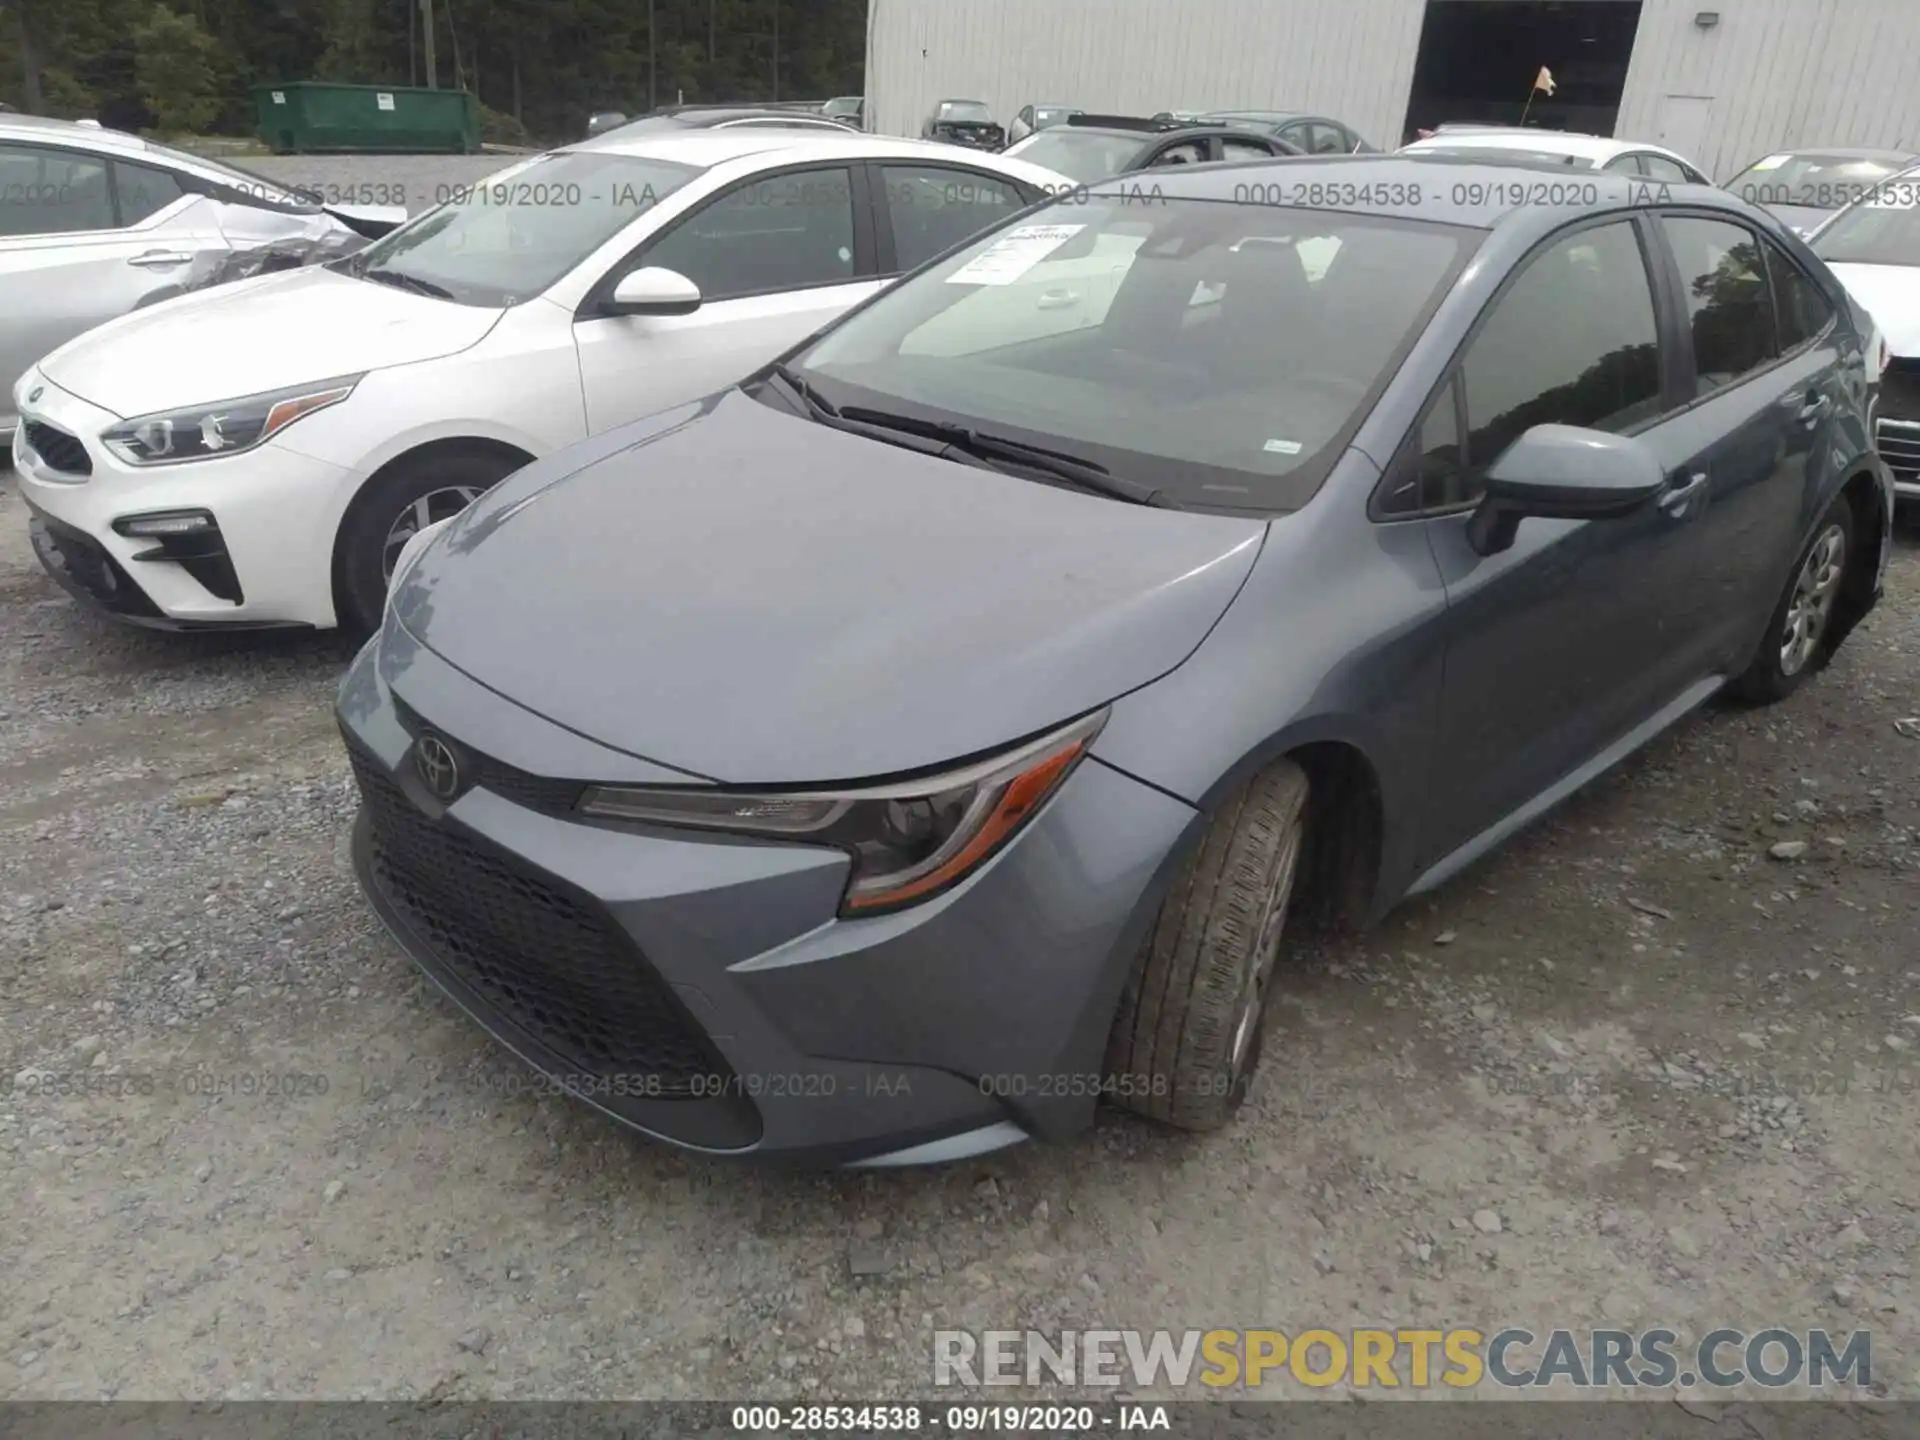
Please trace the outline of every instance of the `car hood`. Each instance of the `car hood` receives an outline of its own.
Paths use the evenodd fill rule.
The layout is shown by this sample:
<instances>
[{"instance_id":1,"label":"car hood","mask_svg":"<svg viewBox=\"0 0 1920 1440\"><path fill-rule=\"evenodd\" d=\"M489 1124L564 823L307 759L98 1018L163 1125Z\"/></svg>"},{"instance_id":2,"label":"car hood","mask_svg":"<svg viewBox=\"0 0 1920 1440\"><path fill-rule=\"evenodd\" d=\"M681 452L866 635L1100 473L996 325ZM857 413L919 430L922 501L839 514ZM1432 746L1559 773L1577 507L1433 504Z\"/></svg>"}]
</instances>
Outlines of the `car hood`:
<instances>
[{"instance_id":1,"label":"car hood","mask_svg":"<svg viewBox=\"0 0 1920 1440\"><path fill-rule=\"evenodd\" d=\"M258 393L378 368L434 359L467 348L485 336L503 312L433 299L315 267L256 277L183 295L109 321L57 349L40 363L43 374L67 391L120 416L133 416Z\"/></svg>"},{"instance_id":2,"label":"car hood","mask_svg":"<svg viewBox=\"0 0 1920 1440\"><path fill-rule=\"evenodd\" d=\"M1904 357L1920 356L1920 266L1900 266L1829 262L1830 267L1856 301L1867 310L1880 330L1892 354Z\"/></svg>"},{"instance_id":3,"label":"car hood","mask_svg":"<svg viewBox=\"0 0 1920 1440\"><path fill-rule=\"evenodd\" d=\"M944 460L804 421L734 391L610 433L528 467L469 509L409 570L394 599L394 618L422 644L477 681L566 728L649 761L729 784L816 784L892 776L982 754L1058 724L1167 673L1194 650L1237 593L1259 551L1264 522L1135 506Z\"/></svg>"}]
</instances>

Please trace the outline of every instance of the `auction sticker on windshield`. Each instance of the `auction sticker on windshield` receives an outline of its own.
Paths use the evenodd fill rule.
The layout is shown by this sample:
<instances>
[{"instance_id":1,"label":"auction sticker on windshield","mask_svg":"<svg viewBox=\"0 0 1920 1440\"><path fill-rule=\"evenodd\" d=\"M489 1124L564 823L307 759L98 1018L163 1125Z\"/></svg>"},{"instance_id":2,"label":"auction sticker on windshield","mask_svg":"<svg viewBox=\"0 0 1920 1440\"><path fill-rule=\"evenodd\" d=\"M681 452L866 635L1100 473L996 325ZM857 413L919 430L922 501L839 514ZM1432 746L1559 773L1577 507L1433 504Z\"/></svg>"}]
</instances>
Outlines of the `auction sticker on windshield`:
<instances>
[{"instance_id":1,"label":"auction sticker on windshield","mask_svg":"<svg viewBox=\"0 0 1920 1440\"><path fill-rule=\"evenodd\" d=\"M1049 254L1084 229L1084 225L1028 225L1012 230L947 278L948 284L1006 285L1018 280Z\"/></svg>"}]
</instances>

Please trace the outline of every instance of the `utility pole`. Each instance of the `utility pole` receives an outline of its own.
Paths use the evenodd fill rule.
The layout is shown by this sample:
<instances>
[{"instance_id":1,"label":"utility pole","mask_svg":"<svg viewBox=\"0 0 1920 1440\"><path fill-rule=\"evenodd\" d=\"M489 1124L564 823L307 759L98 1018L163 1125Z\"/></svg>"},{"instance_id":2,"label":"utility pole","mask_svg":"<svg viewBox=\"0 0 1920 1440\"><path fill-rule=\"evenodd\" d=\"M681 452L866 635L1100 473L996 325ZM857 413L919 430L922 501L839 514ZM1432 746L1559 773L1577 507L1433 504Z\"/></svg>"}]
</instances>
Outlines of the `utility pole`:
<instances>
[{"instance_id":1,"label":"utility pole","mask_svg":"<svg viewBox=\"0 0 1920 1440\"><path fill-rule=\"evenodd\" d=\"M648 34L648 109L650 113L657 108L657 68L656 13L655 0L648 0L647 14Z\"/></svg>"},{"instance_id":2,"label":"utility pole","mask_svg":"<svg viewBox=\"0 0 1920 1440\"><path fill-rule=\"evenodd\" d=\"M427 88L438 89L434 39L434 29L432 0L420 0L422 23L423 53Z\"/></svg>"},{"instance_id":3,"label":"utility pole","mask_svg":"<svg viewBox=\"0 0 1920 1440\"><path fill-rule=\"evenodd\" d=\"M780 76L779 62L780 56L779 25L779 0L772 0L773 11L772 34L772 99L777 102L780 98L779 80Z\"/></svg>"},{"instance_id":4,"label":"utility pole","mask_svg":"<svg viewBox=\"0 0 1920 1440\"><path fill-rule=\"evenodd\" d=\"M716 61L716 12L717 0L708 0L709 20L709 53L708 57L710 66Z\"/></svg>"}]
</instances>

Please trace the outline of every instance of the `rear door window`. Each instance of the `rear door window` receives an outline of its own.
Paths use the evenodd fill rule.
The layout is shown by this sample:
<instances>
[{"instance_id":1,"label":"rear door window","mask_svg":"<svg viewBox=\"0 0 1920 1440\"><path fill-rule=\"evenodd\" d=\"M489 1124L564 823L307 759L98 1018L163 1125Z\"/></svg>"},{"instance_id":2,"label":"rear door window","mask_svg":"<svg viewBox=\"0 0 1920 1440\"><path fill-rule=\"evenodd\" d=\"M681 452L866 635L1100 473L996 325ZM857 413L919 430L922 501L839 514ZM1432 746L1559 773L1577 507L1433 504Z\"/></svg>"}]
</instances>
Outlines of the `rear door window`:
<instances>
[{"instance_id":1,"label":"rear door window","mask_svg":"<svg viewBox=\"0 0 1920 1440\"><path fill-rule=\"evenodd\" d=\"M133 226L149 218L177 200L185 193L177 178L170 171L115 159L113 163L114 178L119 207L119 219L122 226Z\"/></svg>"},{"instance_id":2,"label":"rear door window","mask_svg":"<svg viewBox=\"0 0 1920 1440\"><path fill-rule=\"evenodd\" d=\"M1771 363L1780 353L1770 283L1757 235L1743 226L1726 221L1667 214L1660 219L1678 262L1688 314L1696 372L1696 396L1703 396L1732 385Z\"/></svg>"}]
</instances>

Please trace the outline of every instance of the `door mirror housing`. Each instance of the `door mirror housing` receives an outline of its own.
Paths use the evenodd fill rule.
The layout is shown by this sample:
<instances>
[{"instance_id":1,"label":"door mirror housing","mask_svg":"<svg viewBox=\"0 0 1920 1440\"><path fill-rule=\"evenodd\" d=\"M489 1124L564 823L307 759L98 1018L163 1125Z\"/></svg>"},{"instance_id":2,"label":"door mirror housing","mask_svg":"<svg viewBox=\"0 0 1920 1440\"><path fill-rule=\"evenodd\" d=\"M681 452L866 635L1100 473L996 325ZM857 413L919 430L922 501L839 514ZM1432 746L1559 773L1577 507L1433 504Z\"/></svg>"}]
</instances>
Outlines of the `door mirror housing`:
<instances>
[{"instance_id":1,"label":"door mirror housing","mask_svg":"<svg viewBox=\"0 0 1920 1440\"><path fill-rule=\"evenodd\" d=\"M664 267L646 266L630 272L618 281L611 294L599 306L601 313L607 315L650 315L669 316L690 314L699 309L703 302L699 287L684 274Z\"/></svg>"},{"instance_id":2,"label":"door mirror housing","mask_svg":"<svg viewBox=\"0 0 1920 1440\"><path fill-rule=\"evenodd\" d=\"M1664 490L1666 477L1658 456L1639 439L1573 426L1542 424L1526 431L1501 454L1486 475L1484 497L1470 519L1467 537L1478 554L1491 555L1511 548L1520 520L1531 517L1591 520L1615 518L1635 512Z\"/></svg>"}]
</instances>

